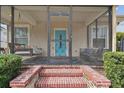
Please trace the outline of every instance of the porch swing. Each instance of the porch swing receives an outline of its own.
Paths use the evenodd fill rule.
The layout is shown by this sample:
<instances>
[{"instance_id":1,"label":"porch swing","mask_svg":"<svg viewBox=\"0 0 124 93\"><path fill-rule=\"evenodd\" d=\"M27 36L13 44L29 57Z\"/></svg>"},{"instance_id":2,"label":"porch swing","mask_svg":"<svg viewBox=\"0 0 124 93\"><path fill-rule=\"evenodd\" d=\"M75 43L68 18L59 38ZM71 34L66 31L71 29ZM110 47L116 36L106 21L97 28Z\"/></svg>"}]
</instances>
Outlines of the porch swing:
<instances>
[{"instance_id":1,"label":"porch swing","mask_svg":"<svg viewBox=\"0 0 124 93\"><path fill-rule=\"evenodd\" d=\"M19 55L23 55L28 54L31 56L33 55L33 48L27 47L25 47L25 44L16 43L14 44L15 50L14 49L15 53L15 54ZM20 23L21 19L21 15L19 11L18 16L18 23ZM9 50L10 48L11 50L12 44L13 43L8 43Z\"/></svg>"}]
</instances>

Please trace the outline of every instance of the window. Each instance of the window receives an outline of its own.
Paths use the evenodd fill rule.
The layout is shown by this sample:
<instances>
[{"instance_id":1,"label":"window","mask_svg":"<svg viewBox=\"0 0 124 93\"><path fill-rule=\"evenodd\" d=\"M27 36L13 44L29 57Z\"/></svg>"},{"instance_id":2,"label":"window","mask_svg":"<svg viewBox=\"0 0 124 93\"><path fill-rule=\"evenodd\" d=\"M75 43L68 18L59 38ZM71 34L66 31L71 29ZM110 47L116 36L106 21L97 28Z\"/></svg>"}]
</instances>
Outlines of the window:
<instances>
[{"instance_id":1,"label":"window","mask_svg":"<svg viewBox=\"0 0 124 93\"><path fill-rule=\"evenodd\" d=\"M98 31L97 32L97 43L99 44L96 46L102 48L100 47L105 48L108 46L106 46L107 44L106 45L107 33L107 27L101 26L100 26Z\"/></svg>"},{"instance_id":2,"label":"window","mask_svg":"<svg viewBox=\"0 0 124 93\"><path fill-rule=\"evenodd\" d=\"M7 25L2 23L1 22L0 27L1 25L0 30L1 28L0 32L1 30L0 35L1 35L0 38L1 47L7 48L5 47L7 47Z\"/></svg>"},{"instance_id":3,"label":"window","mask_svg":"<svg viewBox=\"0 0 124 93\"><path fill-rule=\"evenodd\" d=\"M107 33L108 31L107 31L107 26L100 26L97 28L97 37L96 37L96 28L95 27L92 27L92 30L91 31L92 31L91 33L92 33L92 36L91 37L92 46L93 48L107 48L107 39L108 37L107 37ZM98 38L96 39L96 38Z\"/></svg>"},{"instance_id":4,"label":"window","mask_svg":"<svg viewBox=\"0 0 124 93\"><path fill-rule=\"evenodd\" d=\"M28 41L29 37L28 39L28 28L26 27L16 27L15 30L15 43L21 44L28 45L29 42Z\"/></svg>"}]
</instances>

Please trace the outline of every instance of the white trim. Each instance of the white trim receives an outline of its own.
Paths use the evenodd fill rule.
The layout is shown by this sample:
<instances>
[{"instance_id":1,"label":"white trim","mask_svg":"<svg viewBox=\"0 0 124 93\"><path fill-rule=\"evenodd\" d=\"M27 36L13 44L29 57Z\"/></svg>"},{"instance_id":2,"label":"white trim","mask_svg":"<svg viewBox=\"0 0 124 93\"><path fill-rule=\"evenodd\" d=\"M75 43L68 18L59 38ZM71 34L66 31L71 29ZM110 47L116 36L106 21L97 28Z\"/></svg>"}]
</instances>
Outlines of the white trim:
<instances>
[{"instance_id":1,"label":"white trim","mask_svg":"<svg viewBox=\"0 0 124 93\"><path fill-rule=\"evenodd\" d=\"M30 25L28 24L15 24L15 27L23 27L21 28L26 27L28 30L28 47L30 44Z\"/></svg>"},{"instance_id":2,"label":"white trim","mask_svg":"<svg viewBox=\"0 0 124 93\"><path fill-rule=\"evenodd\" d=\"M55 34L56 30L62 30L66 31L66 39L67 41L68 39L68 29L66 28L54 28L54 41L55 39ZM66 41L66 56L69 56L69 49L68 42ZM54 57L55 55L55 42L53 43L54 47Z\"/></svg>"}]
</instances>

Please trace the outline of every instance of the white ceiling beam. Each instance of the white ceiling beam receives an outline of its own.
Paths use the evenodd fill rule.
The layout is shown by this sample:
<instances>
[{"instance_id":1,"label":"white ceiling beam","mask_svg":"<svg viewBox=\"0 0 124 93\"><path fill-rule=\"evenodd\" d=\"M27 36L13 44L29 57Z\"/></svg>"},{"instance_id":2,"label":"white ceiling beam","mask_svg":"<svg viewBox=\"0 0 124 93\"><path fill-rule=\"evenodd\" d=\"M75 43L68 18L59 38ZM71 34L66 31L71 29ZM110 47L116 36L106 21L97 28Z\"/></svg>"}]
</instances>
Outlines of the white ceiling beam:
<instances>
[{"instance_id":1,"label":"white ceiling beam","mask_svg":"<svg viewBox=\"0 0 124 93\"><path fill-rule=\"evenodd\" d=\"M23 11L46 11L47 13L47 6L15 6L15 8L16 8Z\"/></svg>"}]
</instances>

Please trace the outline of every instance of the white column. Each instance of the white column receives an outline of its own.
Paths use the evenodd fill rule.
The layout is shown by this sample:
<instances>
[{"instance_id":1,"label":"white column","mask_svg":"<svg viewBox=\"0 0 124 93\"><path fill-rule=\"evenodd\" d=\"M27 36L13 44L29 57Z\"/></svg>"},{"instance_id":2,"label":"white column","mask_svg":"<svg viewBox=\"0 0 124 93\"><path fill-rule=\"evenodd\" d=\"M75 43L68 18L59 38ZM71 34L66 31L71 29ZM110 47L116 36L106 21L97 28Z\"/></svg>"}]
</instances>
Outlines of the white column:
<instances>
[{"instance_id":1,"label":"white column","mask_svg":"<svg viewBox=\"0 0 124 93\"><path fill-rule=\"evenodd\" d=\"M0 7L0 48L1 46L1 12L2 14L1 8L1 4Z\"/></svg>"},{"instance_id":2,"label":"white column","mask_svg":"<svg viewBox=\"0 0 124 93\"><path fill-rule=\"evenodd\" d=\"M116 20L116 6L114 4L112 7L112 51L116 51L116 25L117 27Z\"/></svg>"}]
</instances>

